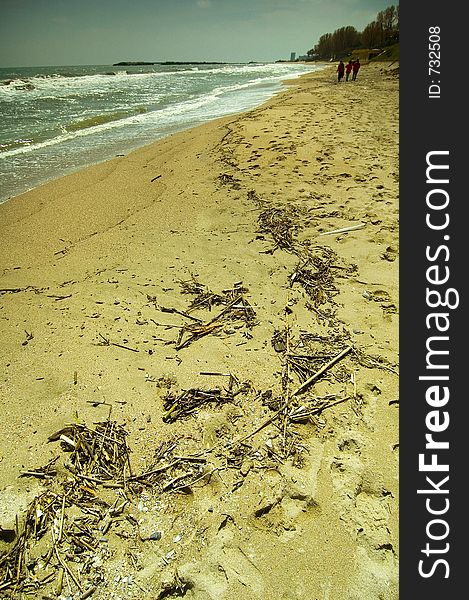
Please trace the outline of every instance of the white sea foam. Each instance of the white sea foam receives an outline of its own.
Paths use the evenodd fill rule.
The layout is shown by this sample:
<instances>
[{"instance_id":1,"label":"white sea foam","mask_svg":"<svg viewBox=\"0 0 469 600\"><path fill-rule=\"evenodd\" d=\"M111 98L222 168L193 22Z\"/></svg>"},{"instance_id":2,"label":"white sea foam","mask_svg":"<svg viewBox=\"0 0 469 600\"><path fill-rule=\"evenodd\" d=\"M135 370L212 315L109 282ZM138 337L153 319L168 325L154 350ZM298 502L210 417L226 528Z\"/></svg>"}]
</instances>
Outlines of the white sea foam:
<instances>
[{"instance_id":1,"label":"white sea foam","mask_svg":"<svg viewBox=\"0 0 469 600\"><path fill-rule=\"evenodd\" d=\"M147 67L81 67L45 68L36 72L25 69L10 73L0 69L0 80L8 83L0 86L0 180L2 189L0 200L25 190L43 181L148 143L163 136L208 120L250 108L267 99L281 89L281 80L298 76L317 67L282 63L264 64L259 63L240 65L163 65Z\"/></svg>"}]
</instances>

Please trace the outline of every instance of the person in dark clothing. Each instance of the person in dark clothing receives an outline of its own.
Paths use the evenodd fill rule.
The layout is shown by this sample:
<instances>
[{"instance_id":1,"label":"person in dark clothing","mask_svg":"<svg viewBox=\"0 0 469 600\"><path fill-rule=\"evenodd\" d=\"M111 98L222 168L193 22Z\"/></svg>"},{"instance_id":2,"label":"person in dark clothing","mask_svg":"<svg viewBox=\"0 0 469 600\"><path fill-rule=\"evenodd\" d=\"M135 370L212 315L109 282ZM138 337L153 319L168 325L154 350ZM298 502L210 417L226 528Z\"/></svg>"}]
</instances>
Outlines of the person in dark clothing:
<instances>
[{"instance_id":1,"label":"person in dark clothing","mask_svg":"<svg viewBox=\"0 0 469 600\"><path fill-rule=\"evenodd\" d=\"M353 63L350 59L345 68L346 77L346 81L348 81L351 73L352 71Z\"/></svg>"},{"instance_id":2,"label":"person in dark clothing","mask_svg":"<svg viewBox=\"0 0 469 600\"><path fill-rule=\"evenodd\" d=\"M343 61L341 60L337 68L338 78L338 82L339 82L343 79L345 70L345 67Z\"/></svg>"},{"instance_id":3,"label":"person in dark clothing","mask_svg":"<svg viewBox=\"0 0 469 600\"><path fill-rule=\"evenodd\" d=\"M355 81L359 70L361 65L360 64L358 57L353 64L352 69L352 81Z\"/></svg>"}]
</instances>

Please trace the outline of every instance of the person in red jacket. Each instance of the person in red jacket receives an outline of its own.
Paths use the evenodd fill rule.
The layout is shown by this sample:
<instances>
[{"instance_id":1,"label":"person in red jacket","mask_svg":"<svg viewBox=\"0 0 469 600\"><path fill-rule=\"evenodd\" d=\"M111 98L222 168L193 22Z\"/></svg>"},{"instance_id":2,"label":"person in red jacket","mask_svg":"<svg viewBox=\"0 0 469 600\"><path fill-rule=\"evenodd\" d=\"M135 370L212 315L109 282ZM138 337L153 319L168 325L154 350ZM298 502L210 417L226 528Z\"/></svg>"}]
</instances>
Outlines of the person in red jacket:
<instances>
[{"instance_id":1,"label":"person in red jacket","mask_svg":"<svg viewBox=\"0 0 469 600\"><path fill-rule=\"evenodd\" d=\"M352 69L352 81L355 81L359 70L361 65L360 64L358 57L353 64Z\"/></svg>"},{"instance_id":2,"label":"person in red jacket","mask_svg":"<svg viewBox=\"0 0 469 600\"><path fill-rule=\"evenodd\" d=\"M343 79L345 70L345 67L343 61L341 60L337 68L338 78L338 82L339 82Z\"/></svg>"},{"instance_id":3,"label":"person in red jacket","mask_svg":"<svg viewBox=\"0 0 469 600\"><path fill-rule=\"evenodd\" d=\"M346 76L346 81L348 81L352 70L353 65L352 60L351 61L350 59L345 68Z\"/></svg>"}]
</instances>

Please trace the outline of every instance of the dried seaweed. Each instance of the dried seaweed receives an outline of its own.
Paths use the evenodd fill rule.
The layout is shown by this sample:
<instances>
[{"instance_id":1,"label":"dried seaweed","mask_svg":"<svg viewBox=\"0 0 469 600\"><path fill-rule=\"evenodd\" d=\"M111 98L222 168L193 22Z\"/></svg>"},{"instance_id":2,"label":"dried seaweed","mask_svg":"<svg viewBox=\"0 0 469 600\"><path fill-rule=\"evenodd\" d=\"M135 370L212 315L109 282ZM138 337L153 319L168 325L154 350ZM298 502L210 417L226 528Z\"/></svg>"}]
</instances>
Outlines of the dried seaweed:
<instances>
[{"instance_id":1,"label":"dried seaweed","mask_svg":"<svg viewBox=\"0 0 469 600\"><path fill-rule=\"evenodd\" d=\"M186 324L182 326L176 343L176 350L179 350L187 346L210 333L218 332L224 326L231 322L240 320L244 322L247 328L251 329L256 323L254 310L244 295L248 290L239 282L231 289L222 291L222 293L215 296L211 293L205 291L201 293L197 286L197 294L195 303L191 304L190 309L199 308L203 306L210 308L215 303L223 306L222 310L214 317L210 320L205 322L199 322Z\"/></svg>"},{"instance_id":2,"label":"dried seaweed","mask_svg":"<svg viewBox=\"0 0 469 600\"><path fill-rule=\"evenodd\" d=\"M29 506L25 516L24 529L19 535L15 543L9 552L0 557L0 591L10 589L12 595L17 592L38 589L42 583L33 575L34 562L31 562L30 553L31 542L40 540L50 526L54 516L61 506L61 500L57 495L47 491L34 499Z\"/></svg>"},{"instance_id":3,"label":"dried seaweed","mask_svg":"<svg viewBox=\"0 0 469 600\"><path fill-rule=\"evenodd\" d=\"M336 395L331 394L324 397L314 398L308 402L296 407L292 408L289 414L289 418L293 423L310 421L312 416L319 415L325 410L330 408L336 405L350 400L350 396L343 397L339 397Z\"/></svg>"},{"instance_id":4,"label":"dried seaweed","mask_svg":"<svg viewBox=\"0 0 469 600\"><path fill-rule=\"evenodd\" d=\"M258 218L259 230L262 233L267 233L271 235L275 243L275 245L272 251L278 248L292 251L294 247L294 237L297 233L299 229L299 225L295 220L291 218L292 209L288 210L276 207L271 207L262 211Z\"/></svg>"},{"instance_id":5,"label":"dried seaweed","mask_svg":"<svg viewBox=\"0 0 469 600\"><path fill-rule=\"evenodd\" d=\"M12 598L24 593L38 595L40 589L48 588L58 596L67 583L69 596L76 594L83 599L91 596L104 579L100 561L95 561L99 541L109 530L115 521L124 518L135 528L138 522L124 512L129 500L124 490L137 491L144 485L158 485L161 491L181 489L210 475L204 471L205 460L173 456L176 443L160 445L155 455L158 466L134 476L130 467L126 430L115 422L109 420L94 424L94 428L79 424L68 425L49 437L50 442L58 441L70 459L65 464L71 474L67 477L59 476L46 484L55 486L38 495L29 505L23 519L24 523L11 549L0 557L0 591ZM111 504L101 496L100 489L109 494L105 488L117 488L116 500ZM39 473L48 473L56 458L42 469L35 469Z\"/></svg>"},{"instance_id":6,"label":"dried seaweed","mask_svg":"<svg viewBox=\"0 0 469 600\"><path fill-rule=\"evenodd\" d=\"M377 357L372 356L357 348L354 352L354 357L359 365L368 368L376 368L390 372L396 375L398 375L397 365L392 363L381 356Z\"/></svg>"},{"instance_id":7,"label":"dried seaweed","mask_svg":"<svg viewBox=\"0 0 469 600\"><path fill-rule=\"evenodd\" d=\"M20 477L34 477L40 479L49 479L57 475L57 469L54 467L59 457L55 457L49 461L46 465L32 469L28 470L24 470L20 472Z\"/></svg>"},{"instance_id":8,"label":"dried seaweed","mask_svg":"<svg viewBox=\"0 0 469 600\"><path fill-rule=\"evenodd\" d=\"M223 185L228 185L234 189L240 189L241 185L240 180L236 178L232 175L226 173L222 173L222 174L218 176L218 181Z\"/></svg>"},{"instance_id":9,"label":"dried seaweed","mask_svg":"<svg viewBox=\"0 0 469 600\"><path fill-rule=\"evenodd\" d=\"M219 389L203 390L197 388L193 388L176 395L169 393L164 400L164 407L166 411L163 417L163 421L167 423L173 422L192 413L197 409L208 404L214 404L218 405L233 401L235 396L232 392L223 392Z\"/></svg>"},{"instance_id":10,"label":"dried seaweed","mask_svg":"<svg viewBox=\"0 0 469 600\"><path fill-rule=\"evenodd\" d=\"M95 428L91 429L82 424L73 424L67 426L49 437L47 441L61 441L63 448L71 453L69 462L65 466L77 476L87 480L102 483L115 479L124 479L126 475L131 475L131 470L129 456L130 452L126 440L128 433L122 426L113 421L108 420L96 424Z\"/></svg>"},{"instance_id":11,"label":"dried seaweed","mask_svg":"<svg viewBox=\"0 0 469 600\"><path fill-rule=\"evenodd\" d=\"M315 247L308 250L306 259L299 263L290 278L291 284L297 282L302 286L312 301L315 308L327 302L333 302L333 296L338 295L338 289L334 282L334 275L332 269L337 258L334 252L330 249L326 247Z\"/></svg>"},{"instance_id":12,"label":"dried seaweed","mask_svg":"<svg viewBox=\"0 0 469 600\"><path fill-rule=\"evenodd\" d=\"M12 598L22 593L37 595L38 590L55 582L55 591L58 596L62 590L64 573L66 573L70 596L72 582L80 593L80 598L89 597L103 578L99 568L92 567L91 563L98 543L97 538L104 531L99 525L105 512L95 507L95 514L85 514L86 506L72 500L64 485L60 494L48 489L36 497L29 505L24 518L24 525L15 543L8 553L0 557L0 591L7 591ZM67 518L67 512L73 506L83 510L82 517ZM77 574L76 561L82 562L81 575ZM118 511L115 503L113 510Z\"/></svg>"}]
</instances>

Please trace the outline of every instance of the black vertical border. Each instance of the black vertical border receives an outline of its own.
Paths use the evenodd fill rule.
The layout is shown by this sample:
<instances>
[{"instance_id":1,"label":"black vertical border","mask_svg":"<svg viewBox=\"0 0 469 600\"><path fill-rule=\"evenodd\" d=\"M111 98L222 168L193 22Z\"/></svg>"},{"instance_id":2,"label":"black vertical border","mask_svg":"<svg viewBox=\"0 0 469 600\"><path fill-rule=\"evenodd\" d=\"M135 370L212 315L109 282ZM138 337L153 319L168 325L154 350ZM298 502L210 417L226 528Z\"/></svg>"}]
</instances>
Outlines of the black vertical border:
<instances>
[{"instance_id":1,"label":"black vertical border","mask_svg":"<svg viewBox=\"0 0 469 600\"><path fill-rule=\"evenodd\" d=\"M467 125L469 118L469 104L465 89L469 74L466 48L467 43L462 29L467 27L462 9L465 4L449 0L420 2L405 0L400 5L400 197L399 201L400 223L400 550L400 600L423 598L431 600L463 597L468 593L463 576L469 568L466 564L466 533L468 529L464 509L467 503L465 482L469 458L466 442L469 438L468 406L469 402L469 355L466 280L469 276L469 219L466 208L469 203L467 190L463 184L464 175L469 172ZM426 324L426 316L433 311L426 303L426 290L429 286L426 273L431 264L426 257L427 245L434 250L440 245L447 245L450 254L446 262L446 251L441 250L438 261L442 269L449 266L450 278L447 284L439 286L442 292L449 287L456 289L459 295L459 306L454 309L436 309L449 315L450 325L447 332L449 355L440 358L449 365L449 382L450 398L443 410L449 412L449 428L433 438L449 441L449 449L438 452L438 462L449 464L449 472L423 473L419 471L418 455L425 451L426 417L431 408L427 403L425 393L430 383L418 379L426 373L426 345L430 332ZM439 162L449 164L449 184L444 186L451 198L447 209L450 221L445 231L432 231L426 224L428 184L426 180L426 155L432 151L449 151L449 155ZM429 76L429 27L440 27L440 75ZM445 519L450 531L445 539L434 541L427 537L428 522L437 518ZM419 495L416 490L431 488L425 478L431 475L437 485L448 474L450 480L439 489L448 489L448 494ZM425 501L429 496L432 508L444 508L449 499L449 510L439 517L428 513ZM428 91L432 79L438 81L441 88L440 98L429 98ZM445 526L434 524L430 530L436 536L445 534ZM423 570L433 575L425 578L419 574L419 560L425 560ZM431 548L446 552L423 554L427 541ZM434 564L440 558L448 562L449 574L444 563Z\"/></svg>"}]
</instances>

